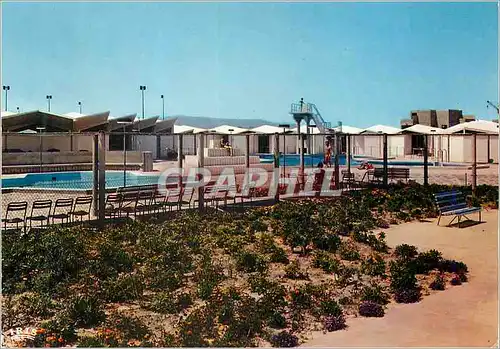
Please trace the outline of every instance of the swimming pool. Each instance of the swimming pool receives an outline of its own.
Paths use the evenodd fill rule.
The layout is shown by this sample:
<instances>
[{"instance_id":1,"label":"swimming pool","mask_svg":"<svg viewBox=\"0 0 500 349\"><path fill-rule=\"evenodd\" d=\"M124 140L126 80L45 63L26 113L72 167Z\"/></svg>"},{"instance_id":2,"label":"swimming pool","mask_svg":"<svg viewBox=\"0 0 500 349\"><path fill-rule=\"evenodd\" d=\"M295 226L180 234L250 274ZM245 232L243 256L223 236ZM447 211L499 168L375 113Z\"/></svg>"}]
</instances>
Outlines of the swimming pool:
<instances>
[{"instance_id":1,"label":"swimming pool","mask_svg":"<svg viewBox=\"0 0 500 349\"><path fill-rule=\"evenodd\" d=\"M289 154L283 155L283 153L280 157L280 166L300 166L300 154ZM307 167L314 167L318 165L318 163L324 160L324 154L305 154L304 157L304 165ZM261 162L265 163L272 162L274 158L274 154L259 154ZM346 155L339 155L339 165L346 165ZM351 165L355 166L361 164L361 162L356 160L351 157ZM333 157L332 159L332 165L333 163Z\"/></svg>"},{"instance_id":2,"label":"swimming pool","mask_svg":"<svg viewBox=\"0 0 500 349\"><path fill-rule=\"evenodd\" d=\"M283 155L280 155L280 166L300 166L300 154L289 154ZM416 166L424 166L424 162L420 160L388 160L388 166L405 166L409 167ZM359 157L351 157L351 166L359 166L365 161L376 166L383 166L383 160L379 159L374 159ZM317 166L319 162L324 160L324 154L306 154L304 157L305 166L310 167ZM464 166L464 164L456 163L443 163L428 161L428 166L450 166L457 167ZM259 154L262 163L266 163L273 162L274 158L273 154ZM339 165L343 166L347 164L346 159L346 155L339 155ZM332 156L332 166L334 160Z\"/></svg>"},{"instance_id":3,"label":"swimming pool","mask_svg":"<svg viewBox=\"0 0 500 349\"><path fill-rule=\"evenodd\" d=\"M79 172L65 172L43 173L35 173L18 175L10 177L5 177L1 179L2 188L37 188L60 189L92 189L93 183L93 171L81 171ZM141 174L130 172L126 172L125 181L127 186L154 184L158 183L159 174L152 175L150 174ZM106 171L106 188L116 188L124 185L124 171Z\"/></svg>"}]
</instances>

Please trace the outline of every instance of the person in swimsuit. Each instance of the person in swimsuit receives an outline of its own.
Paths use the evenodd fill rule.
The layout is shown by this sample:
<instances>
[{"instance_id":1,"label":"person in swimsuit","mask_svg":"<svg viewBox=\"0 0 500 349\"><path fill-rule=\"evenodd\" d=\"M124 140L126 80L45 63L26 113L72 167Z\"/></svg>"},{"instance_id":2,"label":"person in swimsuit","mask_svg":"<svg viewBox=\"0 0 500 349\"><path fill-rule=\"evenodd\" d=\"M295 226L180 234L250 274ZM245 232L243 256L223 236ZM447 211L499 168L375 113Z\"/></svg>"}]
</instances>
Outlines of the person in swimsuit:
<instances>
[{"instance_id":1,"label":"person in swimsuit","mask_svg":"<svg viewBox=\"0 0 500 349\"><path fill-rule=\"evenodd\" d=\"M332 166L331 165L331 146L329 141L327 140L325 143L325 157L324 164L328 167Z\"/></svg>"}]
</instances>

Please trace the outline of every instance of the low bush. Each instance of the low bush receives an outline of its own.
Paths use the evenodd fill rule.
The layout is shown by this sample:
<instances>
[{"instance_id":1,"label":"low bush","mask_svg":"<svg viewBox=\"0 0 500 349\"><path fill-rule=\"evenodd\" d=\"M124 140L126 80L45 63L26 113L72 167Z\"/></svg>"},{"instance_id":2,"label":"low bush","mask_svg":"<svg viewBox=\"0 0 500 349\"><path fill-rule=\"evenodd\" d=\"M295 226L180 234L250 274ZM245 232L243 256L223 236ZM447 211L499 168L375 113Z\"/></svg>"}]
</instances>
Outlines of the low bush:
<instances>
[{"instance_id":1,"label":"low bush","mask_svg":"<svg viewBox=\"0 0 500 349\"><path fill-rule=\"evenodd\" d=\"M144 286L143 281L140 275L134 274L122 274L115 278L106 280L103 282L102 291L104 299L111 302L121 302L135 300L142 296Z\"/></svg>"},{"instance_id":2,"label":"low bush","mask_svg":"<svg viewBox=\"0 0 500 349\"><path fill-rule=\"evenodd\" d=\"M421 293L419 289L400 289L395 291L394 292L394 298L397 303L414 303L418 302L421 298Z\"/></svg>"},{"instance_id":3,"label":"low bush","mask_svg":"<svg viewBox=\"0 0 500 349\"><path fill-rule=\"evenodd\" d=\"M390 298L389 294L386 293L382 287L376 284L374 284L370 286L365 286L361 291L361 301L369 301L383 305L385 305L389 303Z\"/></svg>"},{"instance_id":4,"label":"low bush","mask_svg":"<svg viewBox=\"0 0 500 349\"><path fill-rule=\"evenodd\" d=\"M462 281L459 275L454 275L450 281L451 285L455 286L463 284L462 283Z\"/></svg>"},{"instance_id":5,"label":"low bush","mask_svg":"<svg viewBox=\"0 0 500 349\"><path fill-rule=\"evenodd\" d=\"M282 248L278 246L276 246L269 256L269 261L273 263L277 263L288 264L289 260L285 250Z\"/></svg>"},{"instance_id":6,"label":"low bush","mask_svg":"<svg viewBox=\"0 0 500 349\"><path fill-rule=\"evenodd\" d=\"M340 256L343 260L351 261L355 261L360 259L360 254L357 248L353 243L343 242L340 247L338 251L338 252Z\"/></svg>"},{"instance_id":7,"label":"low bush","mask_svg":"<svg viewBox=\"0 0 500 349\"><path fill-rule=\"evenodd\" d=\"M67 307L68 316L76 327L89 327L97 325L103 322L106 318L104 310L99 300L96 296L92 295L78 295L69 300L68 309Z\"/></svg>"},{"instance_id":8,"label":"low bush","mask_svg":"<svg viewBox=\"0 0 500 349\"><path fill-rule=\"evenodd\" d=\"M361 316L368 317L383 317L384 315L384 311L383 306L379 304L371 301L363 301L359 306L359 313Z\"/></svg>"},{"instance_id":9,"label":"low bush","mask_svg":"<svg viewBox=\"0 0 500 349\"><path fill-rule=\"evenodd\" d=\"M376 237L374 234L369 234L367 238L367 244L371 247L377 252L385 253L388 252L388 246L385 240L385 234L382 232L377 235Z\"/></svg>"},{"instance_id":10,"label":"low bush","mask_svg":"<svg viewBox=\"0 0 500 349\"><path fill-rule=\"evenodd\" d=\"M339 268L339 261L335 259L332 258L328 253L321 251L316 251L314 257L313 262L313 266L317 268L321 268L324 271L328 273L337 273Z\"/></svg>"},{"instance_id":11,"label":"low bush","mask_svg":"<svg viewBox=\"0 0 500 349\"><path fill-rule=\"evenodd\" d=\"M299 342L299 341L298 337L287 331L281 331L280 333L276 334L271 337L270 342L273 347L282 347L280 348L289 347L294 347L298 346Z\"/></svg>"},{"instance_id":12,"label":"low bush","mask_svg":"<svg viewBox=\"0 0 500 349\"><path fill-rule=\"evenodd\" d=\"M377 254L373 254L366 259L362 261L361 268L361 272L371 276L385 276L385 274L386 264L384 260L381 256Z\"/></svg>"},{"instance_id":13,"label":"low bush","mask_svg":"<svg viewBox=\"0 0 500 349\"><path fill-rule=\"evenodd\" d=\"M430 250L425 252L419 253L412 263L414 270L417 274L428 274L431 270L439 268L442 260L442 257L440 252L436 250Z\"/></svg>"},{"instance_id":14,"label":"low bush","mask_svg":"<svg viewBox=\"0 0 500 349\"><path fill-rule=\"evenodd\" d=\"M433 280L429 286L432 290L444 290L445 288L445 282L442 276L441 275L437 275L434 280Z\"/></svg>"},{"instance_id":15,"label":"low bush","mask_svg":"<svg viewBox=\"0 0 500 349\"><path fill-rule=\"evenodd\" d=\"M324 320L324 327L326 331L331 332L344 329L346 326L345 318L344 315L340 315L336 316L327 316Z\"/></svg>"},{"instance_id":16,"label":"low bush","mask_svg":"<svg viewBox=\"0 0 500 349\"><path fill-rule=\"evenodd\" d=\"M396 261L391 261L389 265L390 267L390 275L391 277L390 286L393 291L404 290L411 290L417 288L417 281L415 273L413 269L409 268L407 264Z\"/></svg>"},{"instance_id":17,"label":"low bush","mask_svg":"<svg viewBox=\"0 0 500 349\"><path fill-rule=\"evenodd\" d=\"M302 309L306 309L311 307L313 300L313 298L309 289L305 287L300 287L302 288L298 288L291 290L290 295L291 302L293 307L295 308Z\"/></svg>"},{"instance_id":18,"label":"low bush","mask_svg":"<svg viewBox=\"0 0 500 349\"><path fill-rule=\"evenodd\" d=\"M394 251L394 255L399 259L403 260L404 261L408 261L414 259L418 254L418 249L414 246L407 244L397 245Z\"/></svg>"},{"instance_id":19,"label":"low bush","mask_svg":"<svg viewBox=\"0 0 500 349\"><path fill-rule=\"evenodd\" d=\"M264 258L257 254L247 251L243 251L237 255L236 262L236 266L238 271L243 271L248 273L257 272L264 272L267 268L267 264Z\"/></svg>"},{"instance_id":20,"label":"low bush","mask_svg":"<svg viewBox=\"0 0 500 349\"><path fill-rule=\"evenodd\" d=\"M287 322L285 317L280 313L275 311L269 316L266 322L268 326L272 328L279 329L285 328L287 326Z\"/></svg>"},{"instance_id":21,"label":"low bush","mask_svg":"<svg viewBox=\"0 0 500 349\"><path fill-rule=\"evenodd\" d=\"M329 316L339 316L343 314L342 309L337 302L333 299L325 299L320 301L319 307L322 315Z\"/></svg>"},{"instance_id":22,"label":"low bush","mask_svg":"<svg viewBox=\"0 0 500 349\"><path fill-rule=\"evenodd\" d=\"M156 294L153 298L151 304L147 307L156 312L160 313L173 314L178 313L192 305L193 301L189 293L181 293L174 296L174 295L168 292L162 292Z\"/></svg>"},{"instance_id":23,"label":"low bush","mask_svg":"<svg viewBox=\"0 0 500 349\"><path fill-rule=\"evenodd\" d=\"M307 272L301 270L300 264L298 260L294 260L289 264L285 267L285 277L291 279L307 280L309 278Z\"/></svg>"},{"instance_id":24,"label":"low bush","mask_svg":"<svg viewBox=\"0 0 500 349\"><path fill-rule=\"evenodd\" d=\"M331 252L336 252L338 248L339 248L341 244L341 240L339 236L337 234L331 233L325 233L318 236L314 237L313 242L314 246L318 249Z\"/></svg>"},{"instance_id":25,"label":"low bush","mask_svg":"<svg viewBox=\"0 0 500 349\"><path fill-rule=\"evenodd\" d=\"M468 271L467 265L465 263L453 260L445 259L440 261L438 268L439 271L443 272L447 272L461 274L466 274Z\"/></svg>"}]
</instances>

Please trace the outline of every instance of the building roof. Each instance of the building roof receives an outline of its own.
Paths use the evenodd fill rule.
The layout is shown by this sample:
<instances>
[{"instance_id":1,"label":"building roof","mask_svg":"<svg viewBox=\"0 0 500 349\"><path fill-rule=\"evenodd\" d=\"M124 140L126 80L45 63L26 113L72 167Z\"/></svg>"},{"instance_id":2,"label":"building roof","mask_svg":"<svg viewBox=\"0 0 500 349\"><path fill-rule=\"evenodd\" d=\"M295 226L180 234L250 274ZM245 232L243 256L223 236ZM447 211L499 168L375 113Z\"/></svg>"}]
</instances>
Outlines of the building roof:
<instances>
[{"instance_id":1,"label":"building roof","mask_svg":"<svg viewBox=\"0 0 500 349\"><path fill-rule=\"evenodd\" d=\"M2 114L2 131L7 132L19 132L28 129L35 129L38 127L44 127L46 132L65 132L73 130L73 119L66 116L56 114L37 110L28 112L8 114L10 115Z\"/></svg>"},{"instance_id":2,"label":"building roof","mask_svg":"<svg viewBox=\"0 0 500 349\"><path fill-rule=\"evenodd\" d=\"M441 134L445 133L443 129L438 128L420 124L416 124L414 125L409 127L402 130L400 131L403 133L409 133L428 134Z\"/></svg>"},{"instance_id":3,"label":"building roof","mask_svg":"<svg viewBox=\"0 0 500 349\"><path fill-rule=\"evenodd\" d=\"M264 134L268 134L283 133L283 130L285 129L276 126L268 125L263 125L250 129L250 131L257 133ZM289 130L286 132L291 132L291 130Z\"/></svg>"},{"instance_id":4,"label":"building roof","mask_svg":"<svg viewBox=\"0 0 500 349\"><path fill-rule=\"evenodd\" d=\"M368 133L397 134L401 132L403 130L389 126L383 125L374 125L363 130L361 133Z\"/></svg>"},{"instance_id":5,"label":"building roof","mask_svg":"<svg viewBox=\"0 0 500 349\"><path fill-rule=\"evenodd\" d=\"M222 125L217 127L216 127L209 130L211 132L219 133L228 135L232 134L232 135L244 133L251 132L250 130L233 126L227 125ZM231 130L233 131L228 131Z\"/></svg>"},{"instance_id":6,"label":"building roof","mask_svg":"<svg viewBox=\"0 0 500 349\"><path fill-rule=\"evenodd\" d=\"M364 130L359 128L345 125L340 126L337 126L332 129L336 132L340 132L340 131L345 134L358 134L362 132Z\"/></svg>"},{"instance_id":7,"label":"building roof","mask_svg":"<svg viewBox=\"0 0 500 349\"><path fill-rule=\"evenodd\" d=\"M495 134L499 134L499 124L495 122L484 120L475 120L477 121L472 121L458 124L449 128L443 131L448 134L457 133L478 133Z\"/></svg>"},{"instance_id":8,"label":"building roof","mask_svg":"<svg viewBox=\"0 0 500 349\"><path fill-rule=\"evenodd\" d=\"M184 133L190 133L195 134L207 131L206 129L194 127L186 125L174 125L174 132L175 134Z\"/></svg>"}]
</instances>

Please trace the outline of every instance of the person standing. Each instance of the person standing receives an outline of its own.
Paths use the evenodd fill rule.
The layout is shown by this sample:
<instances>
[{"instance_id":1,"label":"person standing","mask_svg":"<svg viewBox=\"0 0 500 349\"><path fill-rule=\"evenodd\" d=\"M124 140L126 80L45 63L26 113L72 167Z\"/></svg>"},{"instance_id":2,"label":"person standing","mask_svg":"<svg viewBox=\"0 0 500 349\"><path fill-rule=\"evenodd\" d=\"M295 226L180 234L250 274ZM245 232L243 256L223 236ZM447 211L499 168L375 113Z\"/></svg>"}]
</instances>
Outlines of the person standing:
<instances>
[{"instance_id":1,"label":"person standing","mask_svg":"<svg viewBox=\"0 0 500 349\"><path fill-rule=\"evenodd\" d=\"M332 149L329 141L327 140L325 143L325 149L324 162L325 166L330 167L331 167L331 155Z\"/></svg>"}]
</instances>

